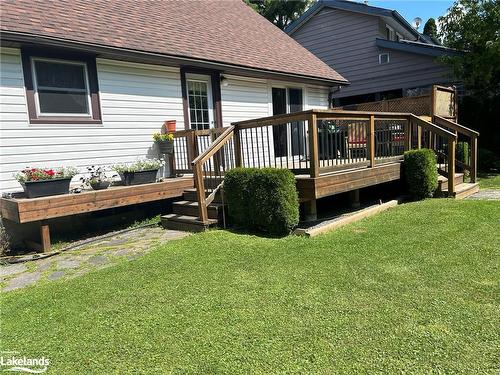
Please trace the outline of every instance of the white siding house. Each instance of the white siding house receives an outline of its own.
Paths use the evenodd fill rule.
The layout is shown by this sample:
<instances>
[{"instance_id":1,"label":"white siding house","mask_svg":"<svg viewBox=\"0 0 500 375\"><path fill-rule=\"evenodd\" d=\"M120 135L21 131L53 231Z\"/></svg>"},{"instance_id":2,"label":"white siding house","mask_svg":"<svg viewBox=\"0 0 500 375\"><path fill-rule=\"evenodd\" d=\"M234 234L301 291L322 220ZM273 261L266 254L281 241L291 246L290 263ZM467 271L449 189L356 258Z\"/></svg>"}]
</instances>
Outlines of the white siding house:
<instances>
[{"instance_id":1,"label":"white siding house","mask_svg":"<svg viewBox=\"0 0 500 375\"><path fill-rule=\"evenodd\" d=\"M20 186L12 175L28 166L43 167L74 166L82 170L89 165L111 165L146 157L159 157L151 135L160 130L165 120L177 120L177 130L185 129L180 68L97 58L96 65L102 124L30 124L20 48L1 48L0 71L0 177L1 191L20 190ZM221 105L223 126L229 126L232 122L273 115L271 91L273 87L289 87L302 89L303 99L303 109L327 108L329 88L325 86L260 78L252 78L229 74L225 76L227 84L221 86Z\"/></svg>"}]
</instances>

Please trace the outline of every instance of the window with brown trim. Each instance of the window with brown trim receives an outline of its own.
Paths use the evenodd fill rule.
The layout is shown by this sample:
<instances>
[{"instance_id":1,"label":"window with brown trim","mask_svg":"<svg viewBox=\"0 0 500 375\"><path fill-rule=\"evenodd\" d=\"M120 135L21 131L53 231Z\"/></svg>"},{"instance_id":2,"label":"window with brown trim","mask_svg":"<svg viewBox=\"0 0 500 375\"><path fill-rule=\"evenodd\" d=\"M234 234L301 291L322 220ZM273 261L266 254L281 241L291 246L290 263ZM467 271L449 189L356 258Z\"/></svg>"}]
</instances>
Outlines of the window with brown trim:
<instances>
[{"instance_id":1,"label":"window with brown trim","mask_svg":"<svg viewBox=\"0 0 500 375\"><path fill-rule=\"evenodd\" d=\"M35 51L22 50L22 58L28 108L30 123L35 124L101 124L101 115L99 103L99 94L95 58L71 54L42 53Z\"/></svg>"}]
</instances>

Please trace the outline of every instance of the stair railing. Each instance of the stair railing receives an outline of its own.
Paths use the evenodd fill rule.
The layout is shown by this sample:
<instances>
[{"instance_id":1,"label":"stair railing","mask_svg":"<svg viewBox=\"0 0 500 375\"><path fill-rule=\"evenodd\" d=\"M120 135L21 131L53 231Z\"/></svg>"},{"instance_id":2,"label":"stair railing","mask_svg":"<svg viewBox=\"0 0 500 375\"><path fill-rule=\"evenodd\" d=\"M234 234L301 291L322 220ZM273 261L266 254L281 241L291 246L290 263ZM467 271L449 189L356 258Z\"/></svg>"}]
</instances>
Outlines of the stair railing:
<instances>
[{"instance_id":1,"label":"stair railing","mask_svg":"<svg viewBox=\"0 0 500 375\"><path fill-rule=\"evenodd\" d=\"M456 159L456 165L461 167L461 168L470 172L470 178L471 182L476 182L477 176L477 152L479 132L478 132L438 115L433 115L433 123L451 131L458 135L459 139L462 138L469 145L468 150L462 149L464 153L467 151L467 155L463 155L463 160Z\"/></svg>"},{"instance_id":2,"label":"stair railing","mask_svg":"<svg viewBox=\"0 0 500 375\"><path fill-rule=\"evenodd\" d=\"M409 148L419 148L423 147L432 149L436 154L438 158L438 165L441 166L441 162L440 158L444 157L443 163L445 166L445 171L448 176L448 190L449 194L453 195L455 191L455 162L456 158L455 153L457 138L456 134L435 124L425 120L412 114L409 117L413 134L416 134L416 144L412 144L411 138L408 139L410 143Z\"/></svg>"},{"instance_id":3,"label":"stair railing","mask_svg":"<svg viewBox=\"0 0 500 375\"><path fill-rule=\"evenodd\" d=\"M208 212L207 208L212 202L217 194L223 186L224 176L225 172L235 167L236 163L235 157L234 130L234 126L229 126L217 137L209 147L192 161L193 176L196 190L199 210L199 220L204 223L208 223Z\"/></svg>"}]
</instances>

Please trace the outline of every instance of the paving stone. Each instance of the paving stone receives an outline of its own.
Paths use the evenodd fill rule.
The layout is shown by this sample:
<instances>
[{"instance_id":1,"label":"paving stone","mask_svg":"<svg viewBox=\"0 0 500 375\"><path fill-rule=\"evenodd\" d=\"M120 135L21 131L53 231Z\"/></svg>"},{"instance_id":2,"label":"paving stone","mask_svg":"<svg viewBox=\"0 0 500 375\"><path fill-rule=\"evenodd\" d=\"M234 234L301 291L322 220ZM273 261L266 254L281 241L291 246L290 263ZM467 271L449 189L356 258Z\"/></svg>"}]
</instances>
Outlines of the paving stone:
<instances>
[{"instance_id":1,"label":"paving stone","mask_svg":"<svg viewBox=\"0 0 500 375\"><path fill-rule=\"evenodd\" d=\"M54 259L52 256L51 258L43 259L39 261L35 262L37 268L35 269L38 271L42 272L47 270L50 268L54 261Z\"/></svg>"},{"instance_id":2,"label":"paving stone","mask_svg":"<svg viewBox=\"0 0 500 375\"><path fill-rule=\"evenodd\" d=\"M49 280L55 280L60 278L65 275L65 272L61 271L55 271L46 278Z\"/></svg>"},{"instance_id":3,"label":"paving stone","mask_svg":"<svg viewBox=\"0 0 500 375\"><path fill-rule=\"evenodd\" d=\"M41 273L37 272L31 272L29 273L24 273L9 280L8 285L2 290L7 291L18 289L32 284L39 280L41 276Z\"/></svg>"},{"instance_id":4,"label":"paving stone","mask_svg":"<svg viewBox=\"0 0 500 375\"><path fill-rule=\"evenodd\" d=\"M123 256L128 255L134 253L134 250L132 249L120 249L113 252L114 257L115 256Z\"/></svg>"},{"instance_id":5,"label":"paving stone","mask_svg":"<svg viewBox=\"0 0 500 375\"><path fill-rule=\"evenodd\" d=\"M152 250L158 242L167 242L172 239L185 238L190 233L169 230L165 230L159 227L150 227L120 235L72 250L47 258L30 261L28 264L24 263L13 264L0 267L0 276L13 276L6 280L6 287L2 290L7 291L22 288L35 283L41 279L42 273L50 269L53 264L58 269L48 274L47 280L54 280L62 278L68 279L80 276L94 269L100 269L112 266L117 263L117 259L109 258L105 255L125 257L129 260L133 260L143 256ZM29 264L33 264L37 271L29 271Z\"/></svg>"},{"instance_id":6,"label":"paving stone","mask_svg":"<svg viewBox=\"0 0 500 375\"><path fill-rule=\"evenodd\" d=\"M465 199L480 200L500 200L500 190L488 189L481 189L480 191L472 195Z\"/></svg>"},{"instance_id":7,"label":"paving stone","mask_svg":"<svg viewBox=\"0 0 500 375\"><path fill-rule=\"evenodd\" d=\"M122 245L128 242L130 242L130 239L128 238L117 238L119 239L114 239L109 241L106 243L103 244L106 246L113 246Z\"/></svg>"},{"instance_id":8,"label":"paving stone","mask_svg":"<svg viewBox=\"0 0 500 375\"><path fill-rule=\"evenodd\" d=\"M77 259L71 258L67 258L69 259L63 259L58 261L57 264L57 268L59 269L63 269L78 268L81 263L81 261Z\"/></svg>"},{"instance_id":9,"label":"paving stone","mask_svg":"<svg viewBox=\"0 0 500 375\"><path fill-rule=\"evenodd\" d=\"M23 272L24 272L28 269L24 263L17 263L15 264L10 264L5 266L1 266L0 269L0 277L3 277L12 275L17 274Z\"/></svg>"},{"instance_id":10,"label":"paving stone","mask_svg":"<svg viewBox=\"0 0 500 375\"><path fill-rule=\"evenodd\" d=\"M89 258L87 262L97 266L106 264L109 262L107 258L105 256L99 255L97 256L96 256Z\"/></svg>"}]
</instances>

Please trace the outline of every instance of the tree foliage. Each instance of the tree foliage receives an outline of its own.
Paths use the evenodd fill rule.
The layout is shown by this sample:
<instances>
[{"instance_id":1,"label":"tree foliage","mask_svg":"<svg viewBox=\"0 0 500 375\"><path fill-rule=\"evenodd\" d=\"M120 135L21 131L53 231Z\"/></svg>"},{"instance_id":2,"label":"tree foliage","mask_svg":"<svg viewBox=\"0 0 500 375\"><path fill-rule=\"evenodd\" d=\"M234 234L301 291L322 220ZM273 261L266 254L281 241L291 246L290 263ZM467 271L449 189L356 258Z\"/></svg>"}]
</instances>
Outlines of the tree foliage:
<instances>
[{"instance_id":1,"label":"tree foliage","mask_svg":"<svg viewBox=\"0 0 500 375\"><path fill-rule=\"evenodd\" d=\"M302 15L308 7L312 0L245 0L245 2L260 14L280 28L283 29Z\"/></svg>"},{"instance_id":2,"label":"tree foliage","mask_svg":"<svg viewBox=\"0 0 500 375\"><path fill-rule=\"evenodd\" d=\"M429 18L425 24L424 26L423 33L423 34L435 39L439 38L438 37L437 28L436 23L434 18Z\"/></svg>"},{"instance_id":3,"label":"tree foliage","mask_svg":"<svg viewBox=\"0 0 500 375\"><path fill-rule=\"evenodd\" d=\"M444 60L453 66L456 77L464 83L466 88L472 92L475 96L483 98L492 98L500 95L500 0L456 0L445 15L439 18L441 28L440 33L445 45L466 52L458 56L448 57Z\"/></svg>"}]
</instances>

